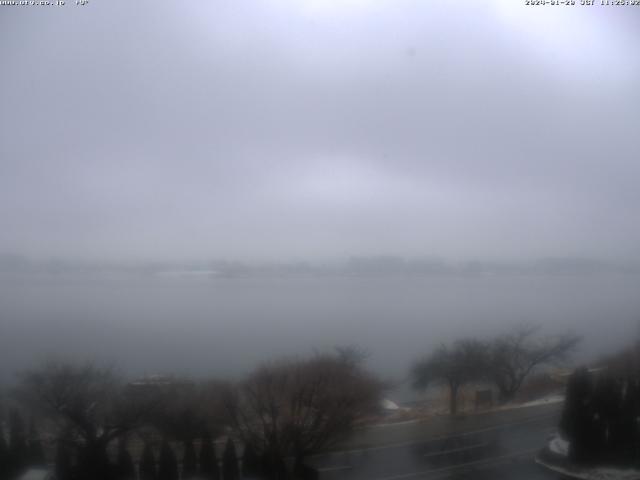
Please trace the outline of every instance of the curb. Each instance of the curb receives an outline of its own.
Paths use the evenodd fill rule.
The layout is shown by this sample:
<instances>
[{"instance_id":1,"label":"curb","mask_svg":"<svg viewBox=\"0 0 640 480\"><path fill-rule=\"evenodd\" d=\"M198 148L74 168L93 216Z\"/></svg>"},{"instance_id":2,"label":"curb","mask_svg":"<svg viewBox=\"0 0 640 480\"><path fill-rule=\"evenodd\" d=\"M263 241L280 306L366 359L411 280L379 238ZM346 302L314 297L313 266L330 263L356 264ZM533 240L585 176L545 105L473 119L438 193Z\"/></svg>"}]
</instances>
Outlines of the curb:
<instances>
[{"instance_id":1,"label":"curb","mask_svg":"<svg viewBox=\"0 0 640 480\"><path fill-rule=\"evenodd\" d=\"M573 478L583 480L614 480L618 479L623 480L629 480L633 479L640 480L640 471L634 471L627 469L620 469L612 467L601 467L606 468L610 471L606 474L597 468L580 467L571 463L567 458L550 451L548 447L544 447L535 457L535 462L539 465L560 475L566 478Z\"/></svg>"}]
</instances>

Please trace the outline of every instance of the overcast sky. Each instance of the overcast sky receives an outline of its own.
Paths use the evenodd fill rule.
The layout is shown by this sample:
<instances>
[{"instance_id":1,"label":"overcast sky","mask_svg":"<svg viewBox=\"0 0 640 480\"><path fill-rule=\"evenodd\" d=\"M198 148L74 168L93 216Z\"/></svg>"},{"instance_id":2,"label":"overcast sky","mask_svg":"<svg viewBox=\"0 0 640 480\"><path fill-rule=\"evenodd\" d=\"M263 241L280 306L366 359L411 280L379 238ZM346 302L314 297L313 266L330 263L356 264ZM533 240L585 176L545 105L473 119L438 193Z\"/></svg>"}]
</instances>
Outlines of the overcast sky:
<instances>
[{"instance_id":1,"label":"overcast sky","mask_svg":"<svg viewBox=\"0 0 640 480\"><path fill-rule=\"evenodd\" d=\"M92 0L82 8L68 0L66 7L0 7L0 251L30 256L105 259L179 259L188 258L311 259L380 254L466 258L526 259L543 256L582 256L604 258L640 258L640 102L640 7L528 7L518 0L436 2L395 0L270 0L213 2Z\"/></svg>"}]
</instances>

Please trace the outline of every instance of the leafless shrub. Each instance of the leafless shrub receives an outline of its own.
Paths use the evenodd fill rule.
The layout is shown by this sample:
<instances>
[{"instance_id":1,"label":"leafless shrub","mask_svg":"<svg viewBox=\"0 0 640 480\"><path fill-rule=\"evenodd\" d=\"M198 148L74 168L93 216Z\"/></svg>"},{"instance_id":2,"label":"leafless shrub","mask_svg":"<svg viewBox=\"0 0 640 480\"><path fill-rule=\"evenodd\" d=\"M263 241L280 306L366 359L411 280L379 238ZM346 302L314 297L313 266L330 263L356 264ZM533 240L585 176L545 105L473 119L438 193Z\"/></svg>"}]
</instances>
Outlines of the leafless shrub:
<instances>
[{"instance_id":1,"label":"leafless shrub","mask_svg":"<svg viewBox=\"0 0 640 480\"><path fill-rule=\"evenodd\" d=\"M244 441L251 444L266 460L272 469L280 469L285 457L292 456L299 460L306 455L324 449L347 433L359 417L365 415L378 407L383 384L362 368L358 357L340 352L336 354L318 354L308 359L293 359L274 362L259 367L245 381L228 391L226 403L233 426Z\"/></svg>"}]
</instances>

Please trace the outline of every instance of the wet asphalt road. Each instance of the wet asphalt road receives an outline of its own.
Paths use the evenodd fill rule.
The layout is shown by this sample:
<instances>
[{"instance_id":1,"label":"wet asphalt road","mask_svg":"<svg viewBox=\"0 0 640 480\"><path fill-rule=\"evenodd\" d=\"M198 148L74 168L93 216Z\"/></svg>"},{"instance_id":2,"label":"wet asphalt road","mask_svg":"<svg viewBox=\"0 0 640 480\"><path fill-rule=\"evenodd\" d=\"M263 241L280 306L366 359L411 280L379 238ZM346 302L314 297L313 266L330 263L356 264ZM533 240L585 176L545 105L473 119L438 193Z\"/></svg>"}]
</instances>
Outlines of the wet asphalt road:
<instances>
[{"instance_id":1,"label":"wet asphalt road","mask_svg":"<svg viewBox=\"0 0 640 480\"><path fill-rule=\"evenodd\" d=\"M493 480L506 479L530 480L557 479L561 477L536 464L534 460L535 455L545 444L549 436L556 429L558 412L553 411L482 428L442 435L431 439L339 452L316 457L311 461L320 473L320 480L366 480L461 479L489 479Z\"/></svg>"}]
</instances>

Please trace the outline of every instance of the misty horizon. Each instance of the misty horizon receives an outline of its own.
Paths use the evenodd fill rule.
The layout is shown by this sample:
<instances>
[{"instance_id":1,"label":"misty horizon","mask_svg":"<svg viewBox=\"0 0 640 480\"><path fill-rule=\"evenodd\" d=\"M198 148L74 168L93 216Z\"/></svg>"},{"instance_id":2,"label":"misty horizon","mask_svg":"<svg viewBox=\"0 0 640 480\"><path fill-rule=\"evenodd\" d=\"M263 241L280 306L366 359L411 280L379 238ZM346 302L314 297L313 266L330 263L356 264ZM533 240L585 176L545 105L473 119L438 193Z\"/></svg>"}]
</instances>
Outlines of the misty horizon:
<instances>
[{"instance_id":1,"label":"misty horizon","mask_svg":"<svg viewBox=\"0 0 640 480\"><path fill-rule=\"evenodd\" d=\"M420 274L526 273L545 274L562 273L569 274L640 273L640 260L631 260L573 257L550 257L527 259L483 259L479 258L451 259L430 256L420 257L406 257L391 255L381 255L365 256L351 255L346 258L270 260L224 259L133 259L125 260L54 258L32 258L15 254L0 254L0 273L68 273L112 271L157 273L166 272L196 272L249 274L254 273L348 273L359 274L409 273Z\"/></svg>"},{"instance_id":2,"label":"misty horizon","mask_svg":"<svg viewBox=\"0 0 640 480\"><path fill-rule=\"evenodd\" d=\"M512 0L429 2L411 0L238 0L225 2L94 0L42 7L0 5L0 106L0 381L47 355L67 354L118 363L128 372L240 375L268 359L353 343L371 352L370 368L399 382L406 379L412 361L460 337L488 338L526 321L540 325L545 336L571 331L585 337L573 361L587 363L637 340L640 314L640 147L638 136L639 8L571 7L529 7Z\"/></svg>"}]
</instances>

